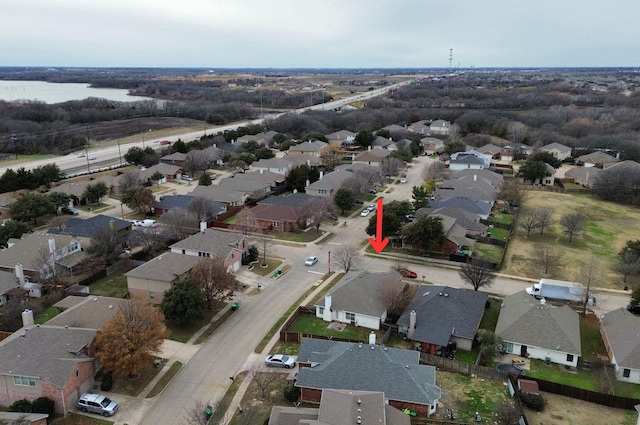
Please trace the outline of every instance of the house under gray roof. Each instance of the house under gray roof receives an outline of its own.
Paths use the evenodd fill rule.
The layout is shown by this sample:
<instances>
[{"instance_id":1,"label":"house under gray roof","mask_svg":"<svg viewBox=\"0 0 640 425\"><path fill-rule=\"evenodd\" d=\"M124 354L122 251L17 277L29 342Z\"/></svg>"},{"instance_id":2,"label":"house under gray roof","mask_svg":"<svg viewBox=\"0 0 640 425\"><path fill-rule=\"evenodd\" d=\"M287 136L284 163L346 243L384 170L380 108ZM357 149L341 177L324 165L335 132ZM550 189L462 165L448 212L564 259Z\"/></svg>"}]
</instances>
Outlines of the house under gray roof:
<instances>
[{"instance_id":1,"label":"house under gray roof","mask_svg":"<svg viewBox=\"0 0 640 425\"><path fill-rule=\"evenodd\" d=\"M37 327L32 326L14 334L0 343L0 374L7 375L18 375L42 378L59 388L63 387L78 363L93 361L86 353L96 334L96 330L83 329L50 327L46 325Z\"/></svg>"},{"instance_id":2,"label":"house under gray roof","mask_svg":"<svg viewBox=\"0 0 640 425\"><path fill-rule=\"evenodd\" d=\"M258 205L284 205L291 206L296 208L300 208L304 206L309 201L318 198L301 192L297 192L286 196L270 196L258 202Z\"/></svg>"},{"instance_id":3,"label":"house under gray roof","mask_svg":"<svg viewBox=\"0 0 640 425\"><path fill-rule=\"evenodd\" d=\"M504 299L496 327L495 333L505 341L574 354L580 356L581 352L580 327L578 314L568 306L554 307L548 304L543 304L535 298L523 291L508 296Z\"/></svg>"},{"instance_id":4,"label":"house under gray roof","mask_svg":"<svg viewBox=\"0 0 640 425\"><path fill-rule=\"evenodd\" d=\"M173 282L177 276L181 276L190 271L202 258L200 257L170 252L166 252L124 274L125 276L158 281L163 282Z\"/></svg>"},{"instance_id":5,"label":"house under gray roof","mask_svg":"<svg viewBox=\"0 0 640 425\"><path fill-rule=\"evenodd\" d=\"M402 276L396 271L391 268L388 272L378 273L364 271L349 273L327 294L331 296L331 304L333 309L339 311L347 311L363 315L374 317L380 317L387 311L390 303L386 294L381 293L380 288L383 285L390 285L390 290L397 289L398 294L405 285L402 281ZM326 298L322 297L315 305L324 307Z\"/></svg>"},{"instance_id":6,"label":"house under gray roof","mask_svg":"<svg viewBox=\"0 0 640 425\"><path fill-rule=\"evenodd\" d=\"M485 201L463 197L454 196L450 197L439 198L434 201L430 201L430 208L435 209L445 207L459 208L470 213L483 218L487 218L489 215L493 206L493 203Z\"/></svg>"},{"instance_id":7,"label":"house under gray roof","mask_svg":"<svg viewBox=\"0 0 640 425\"><path fill-rule=\"evenodd\" d=\"M468 231L481 232L486 232L487 226L479 222L476 216L459 208L443 207L433 210L429 213L444 216L452 217L456 219L456 223ZM418 218L428 212L428 209L422 209L422 208L415 212L415 217Z\"/></svg>"},{"instance_id":8,"label":"house under gray roof","mask_svg":"<svg viewBox=\"0 0 640 425\"><path fill-rule=\"evenodd\" d=\"M97 232L103 229L110 229L119 232L126 229L131 229L132 225L131 222L114 217L113 217L112 217L101 214L88 218L81 218L71 217L66 220L64 228L53 227L48 229L48 233L57 234L64 234L76 237L92 238Z\"/></svg>"},{"instance_id":9,"label":"house under gray roof","mask_svg":"<svg viewBox=\"0 0 640 425\"><path fill-rule=\"evenodd\" d=\"M383 392L388 399L425 405L434 405L441 396L441 391L435 380L435 367L420 364L419 352L388 347L317 339L303 338L299 351L298 362L310 363L311 367L300 368L295 385L299 387L319 389L336 389Z\"/></svg>"},{"instance_id":10,"label":"house under gray roof","mask_svg":"<svg viewBox=\"0 0 640 425\"><path fill-rule=\"evenodd\" d=\"M640 369L640 317L634 315L624 308L621 308L604 314L601 318L601 322L612 352L618 367L633 369Z\"/></svg>"},{"instance_id":11,"label":"house under gray roof","mask_svg":"<svg viewBox=\"0 0 640 425\"><path fill-rule=\"evenodd\" d=\"M244 248L238 246L246 236L237 233L227 232L210 228L203 231L201 231L173 244L169 248L174 252L185 250L208 253L217 258L224 260L234 248L239 249Z\"/></svg>"},{"instance_id":12,"label":"house under gray roof","mask_svg":"<svg viewBox=\"0 0 640 425\"><path fill-rule=\"evenodd\" d=\"M415 309L416 315L416 328L412 339L417 341L446 346L451 336L468 339L474 338L484 313L485 304L488 298L486 293L465 289L454 288L446 286L420 285L408 306L397 322L398 325L409 325L410 312Z\"/></svg>"},{"instance_id":13,"label":"house under gray roof","mask_svg":"<svg viewBox=\"0 0 640 425\"><path fill-rule=\"evenodd\" d=\"M75 328L91 329L98 330L116 314L120 311L120 305L131 302L127 299L98 296L92 295L88 297L72 296L66 298L72 297L79 301L70 305L66 303L61 305L67 306L64 311L47 322L47 326L58 326L62 327L67 326ZM56 307L60 306L56 303Z\"/></svg>"}]
</instances>

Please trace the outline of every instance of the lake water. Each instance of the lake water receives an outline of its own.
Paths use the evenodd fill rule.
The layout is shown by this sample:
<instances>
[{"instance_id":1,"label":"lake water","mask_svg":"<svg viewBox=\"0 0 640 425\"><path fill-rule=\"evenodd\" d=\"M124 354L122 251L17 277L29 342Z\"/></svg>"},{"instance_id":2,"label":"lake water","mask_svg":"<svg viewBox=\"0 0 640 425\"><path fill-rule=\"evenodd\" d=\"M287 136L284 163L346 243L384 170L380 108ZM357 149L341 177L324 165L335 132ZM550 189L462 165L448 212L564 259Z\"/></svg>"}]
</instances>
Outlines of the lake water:
<instances>
[{"instance_id":1,"label":"lake water","mask_svg":"<svg viewBox=\"0 0 640 425\"><path fill-rule=\"evenodd\" d=\"M127 95L128 91L124 89L98 88L92 88L84 83L51 83L40 81L0 81L0 100L8 101L27 100L37 100L48 104L52 104L76 100L82 100L90 97L101 98L113 101L122 102L130 102L152 100L157 101L154 99Z\"/></svg>"}]
</instances>

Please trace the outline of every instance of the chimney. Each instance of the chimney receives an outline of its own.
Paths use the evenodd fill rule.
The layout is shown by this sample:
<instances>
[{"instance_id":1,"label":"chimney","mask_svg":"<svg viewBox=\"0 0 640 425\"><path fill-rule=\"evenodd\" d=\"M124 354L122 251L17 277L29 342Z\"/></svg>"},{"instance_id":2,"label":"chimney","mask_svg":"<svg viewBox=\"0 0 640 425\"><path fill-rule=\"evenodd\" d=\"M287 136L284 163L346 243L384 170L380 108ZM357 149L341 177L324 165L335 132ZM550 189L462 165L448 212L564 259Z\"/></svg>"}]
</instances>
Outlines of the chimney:
<instances>
[{"instance_id":1,"label":"chimney","mask_svg":"<svg viewBox=\"0 0 640 425\"><path fill-rule=\"evenodd\" d=\"M371 331L369 335L369 344L371 345L375 345L376 343L376 335L374 331Z\"/></svg>"},{"instance_id":2,"label":"chimney","mask_svg":"<svg viewBox=\"0 0 640 425\"><path fill-rule=\"evenodd\" d=\"M306 160L307 166L311 167L310 159L308 159Z\"/></svg>"},{"instance_id":3,"label":"chimney","mask_svg":"<svg viewBox=\"0 0 640 425\"><path fill-rule=\"evenodd\" d=\"M200 224L200 231L204 233L207 228L207 222L205 221L201 221Z\"/></svg>"},{"instance_id":4,"label":"chimney","mask_svg":"<svg viewBox=\"0 0 640 425\"><path fill-rule=\"evenodd\" d=\"M322 180L324 175L324 173L321 169L319 179Z\"/></svg>"},{"instance_id":5,"label":"chimney","mask_svg":"<svg viewBox=\"0 0 640 425\"><path fill-rule=\"evenodd\" d=\"M410 340L412 338L415 331L416 325L416 313L413 309L410 313L409 327L408 331L407 336Z\"/></svg>"},{"instance_id":6,"label":"chimney","mask_svg":"<svg viewBox=\"0 0 640 425\"><path fill-rule=\"evenodd\" d=\"M262 176L264 169L261 168L260 171L260 173Z\"/></svg>"},{"instance_id":7,"label":"chimney","mask_svg":"<svg viewBox=\"0 0 640 425\"><path fill-rule=\"evenodd\" d=\"M15 266L15 273L19 286L22 286L25 282L25 278L22 264L18 262Z\"/></svg>"},{"instance_id":8,"label":"chimney","mask_svg":"<svg viewBox=\"0 0 640 425\"><path fill-rule=\"evenodd\" d=\"M34 320L33 311L29 309L25 309L22 313L22 318L23 326L26 327L31 326L34 324Z\"/></svg>"},{"instance_id":9,"label":"chimney","mask_svg":"<svg viewBox=\"0 0 640 425\"><path fill-rule=\"evenodd\" d=\"M325 294L325 303L323 315L323 320L326 321L332 321L332 298L331 294L327 294L326 296Z\"/></svg>"},{"instance_id":10,"label":"chimney","mask_svg":"<svg viewBox=\"0 0 640 425\"><path fill-rule=\"evenodd\" d=\"M51 254L55 253L56 250L55 241L53 238L49 238L48 241L49 251Z\"/></svg>"},{"instance_id":11,"label":"chimney","mask_svg":"<svg viewBox=\"0 0 640 425\"><path fill-rule=\"evenodd\" d=\"M475 182L477 181L477 176L478 175L474 174L473 179L474 183Z\"/></svg>"},{"instance_id":12,"label":"chimney","mask_svg":"<svg viewBox=\"0 0 640 425\"><path fill-rule=\"evenodd\" d=\"M305 187L309 187L310 185L310 181L311 180L307 179L305 185Z\"/></svg>"}]
</instances>

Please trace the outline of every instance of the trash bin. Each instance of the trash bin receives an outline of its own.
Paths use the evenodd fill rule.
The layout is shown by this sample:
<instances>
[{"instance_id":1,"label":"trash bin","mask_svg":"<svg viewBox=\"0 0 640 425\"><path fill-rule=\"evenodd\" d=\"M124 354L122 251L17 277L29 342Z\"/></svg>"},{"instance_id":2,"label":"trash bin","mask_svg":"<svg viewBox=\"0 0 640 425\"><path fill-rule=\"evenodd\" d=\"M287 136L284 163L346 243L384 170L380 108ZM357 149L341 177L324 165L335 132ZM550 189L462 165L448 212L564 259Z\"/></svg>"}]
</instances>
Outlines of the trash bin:
<instances>
[{"instance_id":1,"label":"trash bin","mask_svg":"<svg viewBox=\"0 0 640 425\"><path fill-rule=\"evenodd\" d=\"M237 303L232 303L231 307L232 311L236 311L239 307L239 304Z\"/></svg>"},{"instance_id":2,"label":"trash bin","mask_svg":"<svg viewBox=\"0 0 640 425\"><path fill-rule=\"evenodd\" d=\"M281 275L282 273L282 268L279 267L277 270L277 275Z\"/></svg>"}]
</instances>

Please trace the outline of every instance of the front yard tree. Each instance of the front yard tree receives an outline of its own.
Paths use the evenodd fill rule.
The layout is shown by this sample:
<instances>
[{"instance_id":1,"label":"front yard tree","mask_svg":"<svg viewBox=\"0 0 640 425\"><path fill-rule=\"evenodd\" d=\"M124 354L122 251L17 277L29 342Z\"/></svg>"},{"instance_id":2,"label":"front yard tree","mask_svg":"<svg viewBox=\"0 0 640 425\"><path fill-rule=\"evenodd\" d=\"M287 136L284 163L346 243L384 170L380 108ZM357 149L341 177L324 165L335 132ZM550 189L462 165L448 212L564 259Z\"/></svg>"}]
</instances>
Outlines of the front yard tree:
<instances>
[{"instance_id":1,"label":"front yard tree","mask_svg":"<svg viewBox=\"0 0 640 425\"><path fill-rule=\"evenodd\" d=\"M350 189L346 188L339 188L334 195L334 204L340 209L342 214L344 215L345 211L350 210L355 204L355 199L353 193Z\"/></svg>"},{"instance_id":2,"label":"front yard tree","mask_svg":"<svg viewBox=\"0 0 640 425\"><path fill-rule=\"evenodd\" d=\"M554 245L546 243L540 243L533 246L532 258L533 258L535 264L541 268L539 269L544 269L544 273L547 274L556 269L560 264L562 254L559 248Z\"/></svg>"},{"instance_id":3,"label":"front yard tree","mask_svg":"<svg viewBox=\"0 0 640 425\"><path fill-rule=\"evenodd\" d=\"M383 226L382 224L383 237L393 236L398 234L400 231L405 217L413 212L411 204L407 201L392 201L388 204L384 205L383 212ZM377 213L370 217L366 231L368 235L376 235Z\"/></svg>"},{"instance_id":4,"label":"front yard tree","mask_svg":"<svg viewBox=\"0 0 640 425\"><path fill-rule=\"evenodd\" d=\"M156 182L156 183L159 188L162 179L164 178L164 174L159 171L155 171L150 177L151 180Z\"/></svg>"},{"instance_id":5,"label":"front yard tree","mask_svg":"<svg viewBox=\"0 0 640 425\"><path fill-rule=\"evenodd\" d=\"M546 163L550 165L556 169L560 168L562 164L562 161L556 157L553 153L544 151L538 151L529 157L528 160L539 161Z\"/></svg>"},{"instance_id":6,"label":"front yard tree","mask_svg":"<svg viewBox=\"0 0 640 425\"><path fill-rule=\"evenodd\" d=\"M163 322L164 318L159 310L141 300L134 299L121 304L119 311L106 323L102 327L96 336L96 352L95 357L106 370L125 377L135 377L142 368L151 364L153 359L153 355L160 351L162 344L169 334Z\"/></svg>"},{"instance_id":7,"label":"front yard tree","mask_svg":"<svg viewBox=\"0 0 640 425\"><path fill-rule=\"evenodd\" d=\"M413 207L416 211L421 208L425 208L429 206L429 199L430 193L426 187L422 186L413 186L412 191Z\"/></svg>"},{"instance_id":8,"label":"front yard tree","mask_svg":"<svg viewBox=\"0 0 640 425\"><path fill-rule=\"evenodd\" d=\"M174 322L179 326L191 324L203 318L203 311L205 307L205 303L202 292L190 282L182 282L177 284L172 288L165 292L161 305L161 309L166 319Z\"/></svg>"},{"instance_id":9,"label":"front yard tree","mask_svg":"<svg viewBox=\"0 0 640 425\"><path fill-rule=\"evenodd\" d=\"M537 181L542 181L545 177L550 175L548 171L545 163L541 161L535 161L529 160L522 164L518 171L517 176L522 178L526 181L528 181L532 184Z\"/></svg>"},{"instance_id":10,"label":"front yard tree","mask_svg":"<svg viewBox=\"0 0 640 425\"><path fill-rule=\"evenodd\" d=\"M323 166L327 168L328 170L332 170L336 167L341 164L344 154L342 150L339 146L333 145L329 145L321 151L320 156L321 161Z\"/></svg>"},{"instance_id":11,"label":"front yard tree","mask_svg":"<svg viewBox=\"0 0 640 425\"><path fill-rule=\"evenodd\" d=\"M402 233L404 241L418 248L420 248L426 252L435 247L441 246L445 240L445 236L442 224L442 218L440 217L426 215L421 217L412 223L404 227Z\"/></svg>"},{"instance_id":12,"label":"front yard tree","mask_svg":"<svg viewBox=\"0 0 640 425\"><path fill-rule=\"evenodd\" d=\"M376 138L376 137L371 131L365 130L360 130L356 135L355 140L355 144L365 149L372 145Z\"/></svg>"},{"instance_id":13,"label":"front yard tree","mask_svg":"<svg viewBox=\"0 0 640 425\"><path fill-rule=\"evenodd\" d=\"M70 195L62 192L49 192L48 195L50 201L57 214L58 209L65 206L69 205Z\"/></svg>"},{"instance_id":14,"label":"front yard tree","mask_svg":"<svg viewBox=\"0 0 640 425\"><path fill-rule=\"evenodd\" d=\"M336 265L341 268L347 273L355 267L359 265L362 259L357 249L352 245L341 245L333 251L333 260Z\"/></svg>"},{"instance_id":15,"label":"front yard tree","mask_svg":"<svg viewBox=\"0 0 640 425\"><path fill-rule=\"evenodd\" d=\"M563 232L568 235L569 239L569 243L572 243L574 236L578 235L582 231L584 224L584 216L578 213L573 214L568 214L561 217L560 223L563 228Z\"/></svg>"},{"instance_id":16,"label":"front yard tree","mask_svg":"<svg viewBox=\"0 0 640 425\"><path fill-rule=\"evenodd\" d=\"M199 176L198 184L202 186L209 186L212 184L212 180L210 175L206 173L202 173L200 177Z\"/></svg>"},{"instance_id":17,"label":"front yard tree","mask_svg":"<svg viewBox=\"0 0 640 425\"><path fill-rule=\"evenodd\" d=\"M37 225L37 218L52 212L53 208L49 196L34 192L26 192L21 196L12 204L9 207L12 217L17 220L28 221L32 220L34 225Z\"/></svg>"},{"instance_id":18,"label":"front yard tree","mask_svg":"<svg viewBox=\"0 0 640 425\"><path fill-rule=\"evenodd\" d=\"M187 209L199 223L203 222L207 222L211 219L215 217L218 212L216 205L212 200L202 197L194 197L188 205Z\"/></svg>"},{"instance_id":19,"label":"front yard tree","mask_svg":"<svg viewBox=\"0 0 640 425\"><path fill-rule=\"evenodd\" d=\"M150 212L155 204L155 197L153 193L150 189L139 186L134 186L126 190L122 199L122 202L130 208L136 210L141 214L148 212Z\"/></svg>"},{"instance_id":20,"label":"front yard tree","mask_svg":"<svg viewBox=\"0 0 640 425\"><path fill-rule=\"evenodd\" d=\"M312 197L301 206L301 219L305 221L304 225L311 224L316 227L317 232L318 231L324 217L332 206L330 198L320 197Z\"/></svg>"},{"instance_id":21,"label":"front yard tree","mask_svg":"<svg viewBox=\"0 0 640 425\"><path fill-rule=\"evenodd\" d=\"M381 169L384 175L388 177L397 175L399 171L403 166L404 164L403 160L393 156L389 155L389 156L383 159L380 164Z\"/></svg>"},{"instance_id":22,"label":"front yard tree","mask_svg":"<svg viewBox=\"0 0 640 425\"><path fill-rule=\"evenodd\" d=\"M31 230L30 226L26 223L16 220L7 220L4 225L0 226L0 247L6 246L7 242L10 238L20 238L23 234L28 232Z\"/></svg>"},{"instance_id":23,"label":"front yard tree","mask_svg":"<svg viewBox=\"0 0 640 425\"><path fill-rule=\"evenodd\" d=\"M171 239L181 240L187 237L194 233L191 226L193 222L192 215L182 208L173 208L167 212L169 213L163 214L167 228L168 236Z\"/></svg>"},{"instance_id":24,"label":"front yard tree","mask_svg":"<svg viewBox=\"0 0 640 425\"><path fill-rule=\"evenodd\" d=\"M124 158L127 162L131 164L138 165L142 163L146 155L143 149L139 147L135 146L130 148L124 156Z\"/></svg>"},{"instance_id":25,"label":"front yard tree","mask_svg":"<svg viewBox=\"0 0 640 425\"><path fill-rule=\"evenodd\" d=\"M95 182L97 183L87 185L82 195L82 196L86 198L89 203L97 203L105 196L109 193L109 189L106 184L107 183L101 182Z\"/></svg>"},{"instance_id":26,"label":"front yard tree","mask_svg":"<svg viewBox=\"0 0 640 425\"><path fill-rule=\"evenodd\" d=\"M233 297L234 293L239 287L239 283L233 273L228 272L222 259L203 259L191 270L189 279L201 292L205 301L207 309L212 309L214 301L218 300L222 301L227 300Z\"/></svg>"},{"instance_id":27,"label":"front yard tree","mask_svg":"<svg viewBox=\"0 0 640 425\"><path fill-rule=\"evenodd\" d=\"M522 180L517 178L504 179L505 180L502 186L502 189L499 194L498 198L508 203L512 207L519 207L522 203L526 197L528 193L526 186Z\"/></svg>"},{"instance_id":28,"label":"front yard tree","mask_svg":"<svg viewBox=\"0 0 640 425\"><path fill-rule=\"evenodd\" d=\"M477 291L481 288L491 286L495 279L495 274L487 267L485 263L478 259L472 258L470 261L464 264L459 272L460 279L469 284Z\"/></svg>"}]
</instances>

